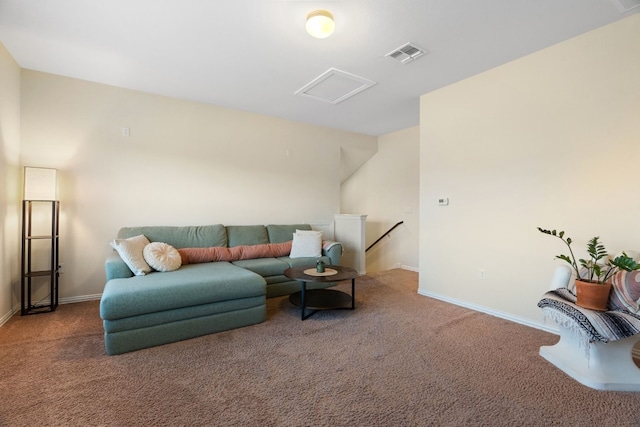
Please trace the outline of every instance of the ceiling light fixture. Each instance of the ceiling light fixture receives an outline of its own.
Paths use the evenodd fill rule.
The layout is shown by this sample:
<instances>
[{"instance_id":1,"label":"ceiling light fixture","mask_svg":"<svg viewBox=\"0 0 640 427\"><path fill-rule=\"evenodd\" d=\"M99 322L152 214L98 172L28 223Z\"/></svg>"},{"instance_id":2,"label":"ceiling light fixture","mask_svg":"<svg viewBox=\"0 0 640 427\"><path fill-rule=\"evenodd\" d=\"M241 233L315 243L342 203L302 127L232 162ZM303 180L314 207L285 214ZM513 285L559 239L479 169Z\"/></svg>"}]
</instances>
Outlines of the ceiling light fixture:
<instances>
[{"instance_id":1,"label":"ceiling light fixture","mask_svg":"<svg viewBox=\"0 0 640 427\"><path fill-rule=\"evenodd\" d=\"M312 36L316 38L325 38L329 36L334 32L335 24L332 14L325 10L317 10L307 14L306 28L307 32Z\"/></svg>"}]
</instances>

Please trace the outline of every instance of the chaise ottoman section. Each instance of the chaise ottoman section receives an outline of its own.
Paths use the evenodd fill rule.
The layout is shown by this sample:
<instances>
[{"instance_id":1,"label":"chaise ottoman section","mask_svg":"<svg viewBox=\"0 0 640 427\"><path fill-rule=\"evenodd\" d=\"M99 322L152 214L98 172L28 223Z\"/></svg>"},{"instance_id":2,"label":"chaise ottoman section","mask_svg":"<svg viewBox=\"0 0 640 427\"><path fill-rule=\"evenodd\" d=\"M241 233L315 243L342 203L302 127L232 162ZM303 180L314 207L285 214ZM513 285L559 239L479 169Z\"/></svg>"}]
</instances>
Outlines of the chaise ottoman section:
<instances>
[{"instance_id":1,"label":"chaise ottoman section","mask_svg":"<svg viewBox=\"0 0 640 427\"><path fill-rule=\"evenodd\" d=\"M105 346L108 355L117 354L253 324L266 320L266 282L260 275L226 262L214 262L201 264L187 265L175 271L163 273L155 273L123 279L113 279L107 282L101 299L100 312L105 331Z\"/></svg>"}]
</instances>

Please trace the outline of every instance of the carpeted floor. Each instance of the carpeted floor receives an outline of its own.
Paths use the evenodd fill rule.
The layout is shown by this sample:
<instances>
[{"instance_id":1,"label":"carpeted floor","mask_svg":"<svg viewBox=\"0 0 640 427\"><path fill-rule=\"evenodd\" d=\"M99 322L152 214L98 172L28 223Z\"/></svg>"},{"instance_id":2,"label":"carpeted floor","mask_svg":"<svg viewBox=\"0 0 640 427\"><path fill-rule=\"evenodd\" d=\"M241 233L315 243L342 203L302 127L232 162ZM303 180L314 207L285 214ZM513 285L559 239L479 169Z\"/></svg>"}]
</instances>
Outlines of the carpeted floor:
<instances>
[{"instance_id":1,"label":"carpeted floor","mask_svg":"<svg viewBox=\"0 0 640 427\"><path fill-rule=\"evenodd\" d=\"M417 295L417 274L399 269L357 278L356 311L320 312L302 323L297 309L285 297L268 300L268 320L262 324L117 356L105 356L97 301L63 305L54 313L23 317L15 316L0 329L0 426L48 425L53 426L448 426L640 426L640 394L594 391L569 378L538 356L538 347L558 341L555 335Z\"/></svg>"}]
</instances>

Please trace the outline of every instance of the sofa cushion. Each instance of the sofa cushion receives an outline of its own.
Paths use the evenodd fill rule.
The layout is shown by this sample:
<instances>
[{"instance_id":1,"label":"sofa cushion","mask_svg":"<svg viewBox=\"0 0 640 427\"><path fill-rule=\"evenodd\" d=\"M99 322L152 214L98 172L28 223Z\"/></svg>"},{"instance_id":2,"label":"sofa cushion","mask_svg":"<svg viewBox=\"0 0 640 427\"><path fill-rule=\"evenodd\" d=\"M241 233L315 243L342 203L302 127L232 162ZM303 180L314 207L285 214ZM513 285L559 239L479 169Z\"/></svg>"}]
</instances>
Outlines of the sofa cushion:
<instances>
[{"instance_id":1,"label":"sofa cushion","mask_svg":"<svg viewBox=\"0 0 640 427\"><path fill-rule=\"evenodd\" d=\"M268 295L270 285L275 284L287 282L291 282L293 280L283 275L266 276L265 279L267 283L267 293Z\"/></svg>"},{"instance_id":2,"label":"sofa cushion","mask_svg":"<svg viewBox=\"0 0 640 427\"><path fill-rule=\"evenodd\" d=\"M266 244L270 243L269 240L266 227L262 225L251 225L249 226L227 226L226 229L228 241L228 247L232 247L244 245L251 245Z\"/></svg>"},{"instance_id":3,"label":"sofa cushion","mask_svg":"<svg viewBox=\"0 0 640 427\"><path fill-rule=\"evenodd\" d=\"M269 241L272 243L280 243L290 241L292 240L293 233L297 230L311 230L311 226L308 224L296 224L292 225L266 225Z\"/></svg>"},{"instance_id":4,"label":"sofa cushion","mask_svg":"<svg viewBox=\"0 0 640 427\"><path fill-rule=\"evenodd\" d=\"M273 258L261 258L259 259L250 259L235 261L232 263L235 265L254 272L264 277L271 276L282 275L283 273L289 266L286 262Z\"/></svg>"},{"instance_id":5,"label":"sofa cushion","mask_svg":"<svg viewBox=\"0 0 640 427\"><path fill-rule=\"evenodd\" d=\"M241 298L266 295L266 281L257 274L226 262L210 263L187 265L175 271L164 273L155 273L123 279L114 279L107 282L102 295L100 306L100 313L103 320L110 320L173 309Z\"/></svg>"},{"instance_id":6,"label":"sofa cushion","mask_svg":"<svg viewBox=\"0 0 640 427\"><path fill-rule=\"evenodd\" d=\"M133 227L126 227L119 230L118 235L119 238L126 238L138 235L143 234L152 242L164 242L176 248L195 247L227 246L227 234L224 226L220 224L215 225L197 226L155 226Z\"/></svg>"},{"instance_id":7,"label":"sofa cushion","mask_svg":"<svg viewBox=\"0 0 640 427\"><path fill-rule=\"evenodd\" d=\"M248 309L265 304L265 298L261 297L255 297L245 298L179 308L158 312L112 320L105 320L103 324L105 332L110 333L151 327L172 322L178 322L190 319L222 313Z\"/></svg>"},{"instance_id":8,"label":"sofa cushion","mask_svg":"<svg viewBox=\"0 0 640 427\"><path fill-rule=\"evenodd\" d=\"M266 302L262 304L247 308L206 315L191 317L194 313L188 307L185 314L188 318L174 321L168 320L153 326L133 328L116 332L105 332L104 336L105 350L108 355L114 355L169 343L255 324L266 321ZM117 321L110 321L104 320L105 327L109 327L112 323L118 322L116 327L125 327L129 325L123 325ZM132 321L140 319L143 324L149 315L135 317ZM163 317L168 314L173 315L173 313L163 312L158 314ZM227 303L216 303L216 306L221 304L229 308ZM130 319L121 319L126 322Z\"/></svg>"},{"instance_id":9,"label":"sofa cushion","mask_svg":"<svg viewBox=\"0 0 640 427\"><path fill-rule=\"evenodd\" d=\"M118 253L122 259L130 269L134 275L139 276L145 275L151 271L151 268L145 260L143 254L144 248L149 244L149 240L142 234L138 234L128 238L113 239L110 244Z\"/></svg>"}]
</instances>

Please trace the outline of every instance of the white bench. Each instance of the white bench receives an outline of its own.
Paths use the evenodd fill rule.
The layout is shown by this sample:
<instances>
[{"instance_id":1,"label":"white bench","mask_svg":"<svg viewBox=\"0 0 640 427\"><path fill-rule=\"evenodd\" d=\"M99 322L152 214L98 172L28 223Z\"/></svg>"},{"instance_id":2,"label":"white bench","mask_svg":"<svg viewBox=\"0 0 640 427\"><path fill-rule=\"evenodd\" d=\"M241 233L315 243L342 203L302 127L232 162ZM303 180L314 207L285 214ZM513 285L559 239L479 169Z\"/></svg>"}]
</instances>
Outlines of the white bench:
<instances>
[{"instance_id":1,"label":"white bench","mask_svg":"<svg viewBox=\"0 0 640 427\"><path fill-rule=\"evenodd\" d=\"M600 390L631 391L640 391L640 370L633 360L632 353L634 345L640 341L640 316L629 312L616 310L601 312L580 307L575 304L575 295L567 288L570 278L570 273L557 271L550 291L545 294L538 304L543 311L546 319L552 320L559 326L560 340L554 345L541 347L539 352L542 357L579 382L589 387ZM563 285L557 278L566 276L566 281Z\"/></svg>"}]
</instances>

